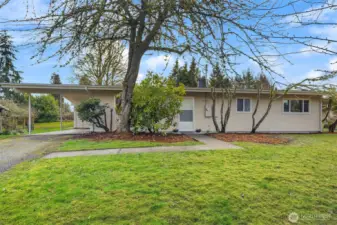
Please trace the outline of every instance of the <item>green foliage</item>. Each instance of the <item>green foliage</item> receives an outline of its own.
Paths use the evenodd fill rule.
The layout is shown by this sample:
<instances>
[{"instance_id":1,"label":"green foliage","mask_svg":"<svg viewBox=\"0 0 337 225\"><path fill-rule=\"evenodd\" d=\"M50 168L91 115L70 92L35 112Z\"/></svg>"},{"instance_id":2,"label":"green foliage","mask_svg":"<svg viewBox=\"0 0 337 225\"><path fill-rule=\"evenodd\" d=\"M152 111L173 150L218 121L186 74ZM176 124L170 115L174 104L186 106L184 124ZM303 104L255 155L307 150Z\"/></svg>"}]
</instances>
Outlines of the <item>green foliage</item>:
<instances>
[{"instance_id":1,"label":"green foliage","mask_svg":"<svg viewBox=\"0 0 337 225\"><path fill-rule=\"evenodd\" d=\"M54 122L58 120L59 116L59 107L58 103L55 98L51 95L40 95L38 96L34 96L32 99L32 107L34 108L36 116L35 118L35 122Z\"/></svg>"},{"instance_id":2,"label":"green foliage","mask_svg":"<svg viewBox=\"0 0 337 225\"><path fill-rule=\"evenodd\" d=\"M89 122L93 124L97 127L102 128L107 132L109 132L110 131L104 119L102 118L106 118L106 110L109 106L106 104L101 104L101 103L100 99L92 98L90 98L83 101L78 105L76 107L76 111L78 112L78 116L81 120Z\"/></svg>"},{"instance_id":3,"label":"green foliage","mask_svg":"<svg viewBox=\"0 0 337 225\"><path fill-rule=\"evenodd\" d=\"M231 83L230 79L226 76L226 74L222 71L221 70L218 63L213 67L213 70L210 77L209 83L210 87L221 88L229 88L232 86Z\"/></svg>"},{"instance_id":4,"label":"green foliage","mask_svg":"<svg viewBox=\"0 0 337 225\"><path fill-rule=\"evenodd\" d=\"M200 71L196 63L195 58L193 58L189 68L187 63L183 64L185 65L181 67L179 67L179 63L177 59L169 77L174 80L175 80L177 85L181 84L180 83L187 87L197 87L198 85L198 80L200 76Z\"/></svg>"},{"instance_id":5,"label":"green foliage","mask_svg":"<svg viewBox=\"0 0 337 225\"><path fill-rule=\"evenodd\" d=\"M17 50L15 49L11 36L9 35L5 32L1 32L0 35L0 83L20 83L22 79L22 78L19 71L15 69L14 62L16 59L15 54ZM18 93L11 89L5 88L6 89L0 88L0 98L2 94L2 98L7 99L14 100L18 102L19 102L23 101L23 95Z\"/></svg>"},{"instance_id":6,"label":"green foliage","mask_svg":"<svg viewBox=\"0 0 337 225\"><path fill-rule=\"evenodd\" d=\"M53 72L50 79L50 83L53 84L62 84L60 77L60 75L54 72L54 74Z\"/></svg>"},{"instance_id":7,"label":"green foliage","mask_svg":"<svg viewBox=\"0 0 337 225\"><path fill-rule=\"evenodd\" d=\"M148 72L147 76L140 84L135 86L133 101L132 101L131 124L134 128L136 132L143 130L153 133L168 129L173 123L175 116L179 113L185 91L184 87L181 83L177 88L174 80L165 78L151 72Z\"/></svg>"}]
</instances>

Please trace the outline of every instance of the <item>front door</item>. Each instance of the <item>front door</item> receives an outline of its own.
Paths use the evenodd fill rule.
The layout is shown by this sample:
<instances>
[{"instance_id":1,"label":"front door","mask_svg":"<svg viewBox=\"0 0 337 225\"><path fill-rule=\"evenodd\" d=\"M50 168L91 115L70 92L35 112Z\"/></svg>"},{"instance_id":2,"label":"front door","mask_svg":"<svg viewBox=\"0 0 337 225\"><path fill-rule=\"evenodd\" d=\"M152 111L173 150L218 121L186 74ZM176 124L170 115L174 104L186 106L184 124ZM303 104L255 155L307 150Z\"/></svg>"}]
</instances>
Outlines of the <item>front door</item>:
<instances>
[{"instance_id":1,"label":"front door","mask_svg":"<svg viewBox=\"0 0 337 225\"><path fill-rule=\"evenodd\" d=\"M194 131L194 108L194 99L192 98L185 98L182 103L181 112L179 116L179 131Z\"/></svg>"}]
</instances>

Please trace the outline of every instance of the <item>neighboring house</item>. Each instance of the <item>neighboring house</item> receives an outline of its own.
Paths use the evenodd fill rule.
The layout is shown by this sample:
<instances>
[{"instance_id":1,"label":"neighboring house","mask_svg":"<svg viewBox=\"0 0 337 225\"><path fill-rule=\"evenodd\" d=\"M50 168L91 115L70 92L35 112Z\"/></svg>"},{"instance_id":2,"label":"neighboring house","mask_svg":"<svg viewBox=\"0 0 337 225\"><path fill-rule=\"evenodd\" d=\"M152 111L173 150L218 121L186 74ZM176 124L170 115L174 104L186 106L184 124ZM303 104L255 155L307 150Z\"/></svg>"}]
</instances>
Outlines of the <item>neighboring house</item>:
<instances>
[{"instance_id":1,"label":"neighboring house","mask_svg":"<svg viewBox=\"0 0 337 225\"><path fill-rule=\"evenodd\" d=\"M322 132L322 127L321 121L322 115L322 95L316 92L302 91L291 91L285 96L280 98L275 101L268 116L261 125L257 132L274 132L295 133ZM24 93L43 93L60 94L76 106L83 100L92 97L100 98L103 103L107 103L110 107L115 108L115 96L122 91L122 86L94 86L72 85L29 84L0 84L3 87L12 88ZM210 88L186 88L186 94L182 106L182 113L176 117L177 127L180 131L194 131L200 128L203 132L215 130L211 115L211 110L212 102L210 96L211 92ZM252 125L252 112L256 103L256 90L237 90L237 93L232 103L232 109L227 129L228 132L250 132ZM266 109L268 103L269 91L267 90L262 93L259 109L256 115L257 120L262 116ZM74 120L74 124L75 128L90 128L90 124L84 123L78 118L75 111ZM219 88L219 97L217 102L216 111L217 119L220 119L221 91ZM113 114L113 128L116 128L117 115ZM108 116L107 124L110 124L110 117Z\"/></svg>"}]
</instances>

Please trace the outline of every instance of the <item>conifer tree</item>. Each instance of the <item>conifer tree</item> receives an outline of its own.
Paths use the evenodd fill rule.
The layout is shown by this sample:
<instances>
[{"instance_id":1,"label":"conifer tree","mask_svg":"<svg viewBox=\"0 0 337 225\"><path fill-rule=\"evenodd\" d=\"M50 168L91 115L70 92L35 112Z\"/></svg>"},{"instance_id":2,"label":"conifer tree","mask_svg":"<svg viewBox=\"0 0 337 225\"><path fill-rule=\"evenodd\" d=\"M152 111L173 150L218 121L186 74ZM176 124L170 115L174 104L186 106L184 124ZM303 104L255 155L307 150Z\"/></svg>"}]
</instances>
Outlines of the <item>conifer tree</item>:
<instances>
[{"instance_id":1,"label":"conifer tree","mask_svg":"<svg viewBox=\"0 0 337 225\"><path fill-rule=\"evenodd\" d=\"M17 52L13 44L13 42L11 36L6 33L8 32L1 32L0 35L0 83L20 83L22 79L20 72L16 69L14 65L14 61L16 60L15 53ZM5 99L10 99L16 101L21 101L23 98L23 96L17 93L10 89L2 89L1 87L0 91L1 95L0 96L1 97Z\"/></svg>"}]
</instances>

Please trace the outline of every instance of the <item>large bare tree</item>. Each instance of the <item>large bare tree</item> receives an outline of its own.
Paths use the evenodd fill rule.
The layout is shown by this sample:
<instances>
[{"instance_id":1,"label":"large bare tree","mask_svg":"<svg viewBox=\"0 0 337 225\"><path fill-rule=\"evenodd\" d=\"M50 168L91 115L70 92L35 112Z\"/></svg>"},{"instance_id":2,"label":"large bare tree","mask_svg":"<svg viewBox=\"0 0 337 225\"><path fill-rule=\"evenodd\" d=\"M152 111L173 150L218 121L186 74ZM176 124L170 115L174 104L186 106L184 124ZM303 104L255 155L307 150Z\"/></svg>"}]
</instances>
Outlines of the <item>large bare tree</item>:
<instances>
[{"instance_id":1,"label":"large bare tree","mask_svg":"<svg viewBox=\"0 0 337 225\"><path fill-rule=\"evenodd\" d=\"M77 60L74 65L74 72L75 74L74 79L79 82L83 81L83 77L89 78L91 85L114 85L121 84L126 71L126 62L123 55L125 48L120 42L103 41L94 43L92 47L86 50L86 53Z\"/></svg>"},{"instance_id":2,"label":"large bare tree","mask_svg":"<svg viewBox=\"0 0 337 225\"><path fill-rule=\"evenodd\" d=\"M272 57L281 57L285 59L289 55L299 53L299 47L306 47L311 51L332 55L337 54L329 45L337 42L336 40L319 35L314 36L304 35L294 30L300 30L304 27L316 26L335 26L335 22L324 22L320 17L326 11L336 8L337 5L329 0L314 0L310 1L302 0L287 1L277 0L273 1L265 0L260 1L250 0L225 1L183 0L52 0L47 12L41 16L13 21L4 21L8 23L18 23L15 29L22 30L21 25L30 25L24 29L32 29L38 33L37 37L40 44L37 55L47 58L57 56L69 59L76 58L82 49L101 41L122 41L128 47L128 62L127 69L123 83L123 91L121 97L122 114L119 131L128 131L132 97L142 58L147 51L157 51L182 54L186 51L190 51L209 61L216 61L218 45L213 43L220 41L224 43L226 57L233 59L226 62L228 70L235 70L235 61L238 57L249 59L255 62L265 71L277 74L268 59ZM48 55L53 49L57 50ZM221 28L224 32L218 32ZM295 48L287 48L291 45Z\"/></svg>"}]
</instances>

